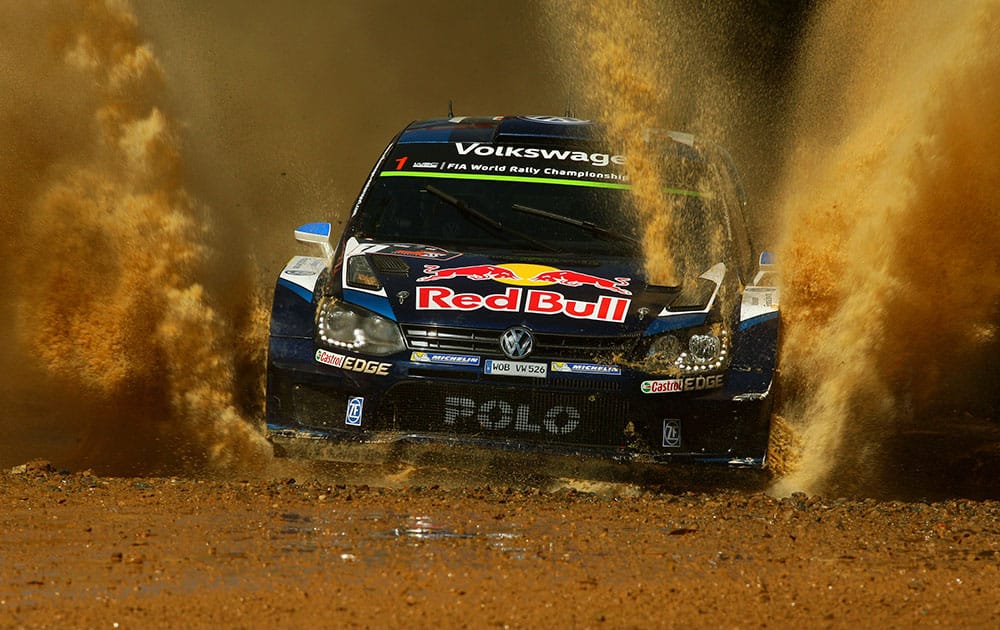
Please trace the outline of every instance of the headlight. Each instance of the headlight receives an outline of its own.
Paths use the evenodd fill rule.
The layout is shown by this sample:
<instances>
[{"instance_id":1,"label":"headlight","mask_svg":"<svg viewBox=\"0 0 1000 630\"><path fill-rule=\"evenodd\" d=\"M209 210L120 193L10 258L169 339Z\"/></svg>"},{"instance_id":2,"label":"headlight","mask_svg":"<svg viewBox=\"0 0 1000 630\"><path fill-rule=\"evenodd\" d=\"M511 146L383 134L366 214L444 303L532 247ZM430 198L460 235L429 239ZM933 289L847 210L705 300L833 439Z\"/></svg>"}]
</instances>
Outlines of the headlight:
<instances>
[{"instance_id":1,"label":"headlight","mask_svg":"<svg viewBox=\"0 0 1000 630\"><path fill-rule=\"evenodd\" d=\"M405 345L397 324L372 312L352 307L335 298L322 298L318 309L316 326L318 343L329 348L354 351L371 355L383 356L404 350Z\"/></svg>"},{"instance_id":2,"label":"headlight","mask_svg":"<svg viewBox=\"0 0 1000 630\"><path fill-rule=\"evenodd\" d=\"M722 346L722 341L720 337L708 334L695 334L690 337L688 346L689 348L689 355L694 362L700 364L707 364L716 360L719 356Z\"/></svg>"},{"instance_id":3,"label":"headlight","mask_svg":"<svg viewBox=\"0 0 1000 630\"><path fill-rule=\"evenodd\" d=\"M685 331L676 331L658 336L650 344L646 357L647 361L660 366L667 364L684 373L690 373L721 369L728 363L729 338L727 333L720 324L709 327Z\"/></svg>"}]
</instances>

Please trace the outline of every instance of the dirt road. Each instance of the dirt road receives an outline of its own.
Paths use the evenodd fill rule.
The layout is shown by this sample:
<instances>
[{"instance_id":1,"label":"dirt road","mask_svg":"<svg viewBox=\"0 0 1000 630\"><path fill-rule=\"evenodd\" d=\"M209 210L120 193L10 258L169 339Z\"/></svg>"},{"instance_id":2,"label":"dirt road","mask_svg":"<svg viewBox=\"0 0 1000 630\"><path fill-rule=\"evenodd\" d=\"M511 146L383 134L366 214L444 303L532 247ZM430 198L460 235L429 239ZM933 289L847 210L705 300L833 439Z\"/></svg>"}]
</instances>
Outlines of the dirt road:
<instances>
[{"instance_id":1,"label":"dirt road","mask_svg":"<svg viewBox=\"0 0 1000 630\"><path fill-rule=\"evenodd\" d=\"M290 467L281 478L219 481L182 478L104 478L88 473L59 472L42 461L0 472L0 627L320 627L791 627L902 626L997 627L1000 622L1000 502L955 500L934 503L833 499L797 495L779 500L758 492L718 491L676 494L654 487L560 481L542 489L528 485L426 485L408 469L385 477L386 487L344 484L339 474Z\"/></svg>"}]
</instances>

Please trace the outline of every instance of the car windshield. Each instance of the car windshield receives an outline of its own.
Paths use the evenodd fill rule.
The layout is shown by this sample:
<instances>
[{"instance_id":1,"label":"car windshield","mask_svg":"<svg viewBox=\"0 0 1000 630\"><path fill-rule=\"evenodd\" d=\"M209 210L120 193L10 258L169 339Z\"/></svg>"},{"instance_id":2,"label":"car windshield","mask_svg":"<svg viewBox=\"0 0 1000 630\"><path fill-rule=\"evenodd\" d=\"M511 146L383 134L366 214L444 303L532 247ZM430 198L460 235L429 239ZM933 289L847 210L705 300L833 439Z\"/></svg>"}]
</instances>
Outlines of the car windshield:
<instances>
[{"instance_id":1,"label":"car windshield","mask_svg":"<svg viewBox=\"0 0 1000 630\"><path fill-rule=\"evenodd\" d=\"M503 248L536 252L543 250L534 240L541 241L558 252L598 255L622 255L626 244L619 240L600 237L580 227L517 211L515 205L527 206L589 222L633 238L638 238L634 211L627 191L546 184L408 177L383 177L375 181L360 211L357 235L389 242L412 242L452 249L490 249ZM498 230L427 190L428 186L444 192L503 226L503 230ZM519 234L530 235L532 239L522 238Z\"/></svg>"},{"instance_id":2,"label":"car windshield","mask_svg":"<svg viewBox=\"0 0 1000 630\"><path fill-rule=\"evenodd\" d=\"M566 162L558 163L509 159L478 156L459 161L452 152L446 160L437 146L398 145L371 182L349 227L350 235L385 242L424 244L459 251L499 249L535 253L638 258L642 256L640 244L643 227L628 186L617 165L599 166ZM692 251L710 254L704 245L726 220L713 196L698 194L704 180L699 174L698 181L684 176L688 187L667 189L665 195L671 195L675 214L673 224ZM690 261L703 272L702 261ZM690 170L690 161L683 163Z\"/></svg>"}]
</instances>

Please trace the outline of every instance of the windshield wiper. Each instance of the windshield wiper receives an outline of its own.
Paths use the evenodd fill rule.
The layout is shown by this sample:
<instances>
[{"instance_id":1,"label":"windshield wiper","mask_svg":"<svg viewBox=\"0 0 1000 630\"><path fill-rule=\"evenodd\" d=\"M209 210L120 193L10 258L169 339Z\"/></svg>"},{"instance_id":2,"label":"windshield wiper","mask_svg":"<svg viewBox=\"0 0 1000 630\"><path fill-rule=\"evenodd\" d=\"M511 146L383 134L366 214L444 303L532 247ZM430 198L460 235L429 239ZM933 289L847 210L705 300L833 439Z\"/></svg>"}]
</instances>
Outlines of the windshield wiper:
<instances>
[{"instance_id":1,"label":"windshield wiper","mask_svg":"<svg viewBox=\"0 0 1000 630\"><path fill-rule=\"evenodd\" d=\"M505 226L499 221L474 208L463 201L433 186L427 185L425 190L458 209L464 215L475 219L496 231L514 236L550 252L559 252L560 250L544 242Z\"/></svg>"},{"instance_id":2,"label":"windshield wiper","mask_svg":"<svg viewBox=\"0 0 1000 630\"><path fill-rule=\"evenodd\" d=\"M635 245L641 245L640 241L627 235L590 222L581 220L555 213L519 204L513 204L512 208L516 211L541 217L581 228L594 234L605 238L609 240L614 240L626 242Z\"/></svg>"}]
</instances>

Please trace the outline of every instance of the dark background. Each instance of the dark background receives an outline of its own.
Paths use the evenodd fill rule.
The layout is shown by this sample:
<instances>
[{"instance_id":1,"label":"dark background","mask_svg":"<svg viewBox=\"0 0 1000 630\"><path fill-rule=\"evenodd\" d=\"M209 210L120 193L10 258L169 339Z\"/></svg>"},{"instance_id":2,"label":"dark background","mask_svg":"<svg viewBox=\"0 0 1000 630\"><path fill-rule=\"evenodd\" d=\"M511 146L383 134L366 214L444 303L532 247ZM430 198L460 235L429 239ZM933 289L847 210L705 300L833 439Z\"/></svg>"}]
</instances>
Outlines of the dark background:
<instances>
[{"instance_id":1,"label":"dark background","mask_svg":"<svg viewBox=\"0 0 1000 630\"><path fill-rule=\"evenodd\" d=\"M558 11L546 12L543 3L530 0L464 2L451 0L258 3L188 0L167 3L136 1L139 25L166 71L168 108L183 125L188 187L211 208L232 242L249 243L268 278L291 250L291 230L302 221L343 218L375 158L393 135L411 120L446 115L450 99L456 115L565 113L568 103L586 102L579 69L570 60L559 63L566 43L555 41L545 19L560 19ZM665 61L676 102L712 102L726 121L715 127L745 173L758 212L753 221L762 241L774 235L764 210L778 169L796 44L808 17L810 3L767 1L737 3L685 0L663 4L663 14L682 18L650 26L650 32L675 39L684 51L683 59ZM692 110L682 107L664 116L665 123L678 130L695 126ZM715 94L704 94L706 84L727 86ZM593 113L574 108L574 115L587 119Z\"/></svg>"}]
</instances>

